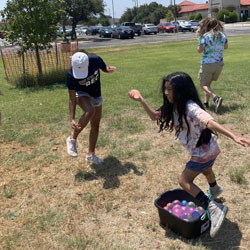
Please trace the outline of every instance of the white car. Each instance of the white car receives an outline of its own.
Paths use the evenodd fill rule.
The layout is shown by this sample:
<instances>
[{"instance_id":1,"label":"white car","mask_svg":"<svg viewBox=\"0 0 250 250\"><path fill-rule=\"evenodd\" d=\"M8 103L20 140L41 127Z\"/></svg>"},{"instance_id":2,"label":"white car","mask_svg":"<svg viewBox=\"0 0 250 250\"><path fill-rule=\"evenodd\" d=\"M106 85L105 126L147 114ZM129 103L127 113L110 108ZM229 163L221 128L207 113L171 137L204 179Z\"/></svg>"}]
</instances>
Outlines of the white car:
<instances>
[{"instance_id":1,"label":"white car","mask_svg":"<svg viewBox=\"0 0 250 250\"><path fill-rule=\"evenodd\" d=\"M154 33L154 34L158 33L158 31L155 25L153 24L143 24L142 27L142 32L145 34L149 34Z\"/></svg>"},{"instance_id":2,"label":"white car","mask_svg":"<svg viewBox=\"0 0 250 250\"><path fill-rule=\"evenodd\" d=\"M177 21L172 21L172 23L176 26L177 30L182 32L183 31L192 31L190 22L189 22L185 20L175 20Z\"/></svg>"}]
</instances>

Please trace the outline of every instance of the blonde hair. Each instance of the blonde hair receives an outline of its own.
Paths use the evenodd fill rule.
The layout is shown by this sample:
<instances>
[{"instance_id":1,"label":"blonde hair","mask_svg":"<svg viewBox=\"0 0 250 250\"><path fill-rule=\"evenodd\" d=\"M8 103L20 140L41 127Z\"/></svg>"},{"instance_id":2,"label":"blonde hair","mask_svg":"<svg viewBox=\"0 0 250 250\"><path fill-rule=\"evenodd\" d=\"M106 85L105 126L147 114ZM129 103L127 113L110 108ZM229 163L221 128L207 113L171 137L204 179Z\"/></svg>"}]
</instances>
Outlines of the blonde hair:
<instances>
[{"instance_id":1,"label":"blonde hair","mask_svg":"<svg viewBox=\"0 0 250 250\"><path fill-rule=\"evenodd\" d=\"M200 21L200 26L197 31L198 36L202 36L203 35L206 33L210 33L214 34L216 33L223 32L224 30L222 23L222 22L214 18L207 18Z\"/></svg>"}]
</instances>

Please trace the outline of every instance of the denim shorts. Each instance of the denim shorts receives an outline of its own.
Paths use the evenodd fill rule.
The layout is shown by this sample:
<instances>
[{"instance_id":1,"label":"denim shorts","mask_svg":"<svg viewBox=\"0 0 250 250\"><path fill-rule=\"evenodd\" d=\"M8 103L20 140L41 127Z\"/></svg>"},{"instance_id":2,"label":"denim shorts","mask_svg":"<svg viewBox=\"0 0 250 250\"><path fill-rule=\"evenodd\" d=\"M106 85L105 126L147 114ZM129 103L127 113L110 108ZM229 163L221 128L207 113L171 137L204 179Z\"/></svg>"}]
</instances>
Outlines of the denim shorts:
<instances>
[{"instance_id":1,"label":"denim shorts","mask_svg":"<svg viewBox=\"0 0 250 250\"><path fill-rule=\"evenodd\" d=\"M215 159L211 160L205 163L201 163L192 161L190 161L186 163L186 167L190 170L197 172L202 173L207 169L213 166L213 165L215 161Z\"/></svg>"},{"instance_id":2,"label":"denim shorts","mask_svg":"<svg viewBox=\"0 0 250 250\"><path fill-rule=\"evenodd\" d=\"M90 98L91 104L95 107L99 107L103 104L103 100L102 96L98 97L93 97L88 94L88 93L81 91L77 91L76 94L77 99L79 97L86 96Z\"/></svg>"}]
</instances>

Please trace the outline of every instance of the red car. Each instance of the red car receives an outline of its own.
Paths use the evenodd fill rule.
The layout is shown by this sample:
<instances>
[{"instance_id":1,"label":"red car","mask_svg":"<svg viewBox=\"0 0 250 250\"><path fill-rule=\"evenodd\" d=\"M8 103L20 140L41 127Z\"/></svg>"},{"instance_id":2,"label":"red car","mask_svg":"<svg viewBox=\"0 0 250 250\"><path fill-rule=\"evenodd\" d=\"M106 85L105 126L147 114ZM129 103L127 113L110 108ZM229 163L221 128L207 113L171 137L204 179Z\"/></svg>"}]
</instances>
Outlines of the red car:
<instances>
[{"instance_id":1,"label":"red car","mask_svg":"<svg viewBox=\"0 0 250 250\"><path fill-rule=\"evenodd\" d=\"M156 26L158 30L158 32L164 32L162 33L169 32L167 33L174 32L176 28L175 25L174 25L170 23L161 23Z\"/></svg>"}]
</instances>

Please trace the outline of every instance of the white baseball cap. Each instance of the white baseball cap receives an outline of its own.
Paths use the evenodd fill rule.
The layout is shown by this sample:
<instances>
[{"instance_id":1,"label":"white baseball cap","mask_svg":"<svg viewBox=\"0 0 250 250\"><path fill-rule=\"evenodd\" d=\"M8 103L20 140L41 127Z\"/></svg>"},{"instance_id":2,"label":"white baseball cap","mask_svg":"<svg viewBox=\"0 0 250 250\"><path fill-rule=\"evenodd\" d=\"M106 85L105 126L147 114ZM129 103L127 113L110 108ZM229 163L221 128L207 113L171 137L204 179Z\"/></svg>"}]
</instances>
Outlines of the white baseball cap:
<instances>
[{"instance_id":1,"label":"white baseball cap","mask_svg":"<svg viewBox=\"0 0 250 250\"><path fill-rule=\"evenodd\" d=\"M88 76L88 72L89 60L88 55L82 52L76 52L72 57L72 70L74 78L78 79L82 79L87 77Z\"/></svg>"}]
</instances>

